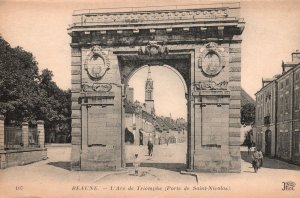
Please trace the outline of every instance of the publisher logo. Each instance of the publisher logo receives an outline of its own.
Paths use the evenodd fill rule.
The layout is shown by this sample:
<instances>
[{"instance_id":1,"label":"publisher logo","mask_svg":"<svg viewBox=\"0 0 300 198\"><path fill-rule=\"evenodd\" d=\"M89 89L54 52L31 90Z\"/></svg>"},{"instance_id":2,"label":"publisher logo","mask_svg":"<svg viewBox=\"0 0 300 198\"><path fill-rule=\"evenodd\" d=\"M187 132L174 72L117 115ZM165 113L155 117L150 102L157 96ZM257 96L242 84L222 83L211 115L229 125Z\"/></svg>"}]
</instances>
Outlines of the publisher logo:
<instances>
[{"instance_id":1,"label":"publisher logo","mask_svg":"<svg viewBox=\"0 0 300 198\"><path fill-rule=\"evenodd\" d=\"M282 181L283 185L282 191L291 191L292 190L293 191L296 185L296 183L292 181L287 181L289 182L283 182Z\"/></svg>"}]
</instances>

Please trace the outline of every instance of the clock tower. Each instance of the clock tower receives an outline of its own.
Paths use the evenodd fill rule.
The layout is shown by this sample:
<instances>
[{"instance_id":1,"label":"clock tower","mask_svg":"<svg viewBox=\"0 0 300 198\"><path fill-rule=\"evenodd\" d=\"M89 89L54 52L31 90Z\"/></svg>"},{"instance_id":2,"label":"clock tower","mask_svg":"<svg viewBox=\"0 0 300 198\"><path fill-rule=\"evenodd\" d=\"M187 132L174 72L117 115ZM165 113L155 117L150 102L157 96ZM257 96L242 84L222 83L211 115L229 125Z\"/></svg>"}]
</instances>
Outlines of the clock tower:
<instances>
[{"instance_id":1,"label":"clock tower","mask_svg":"<svg viewBox=\"0 0 300 198\"><path fill-rule=\"evenodd\" d=\"M148 72L147 79L145 85L145 97L146 111L151 114L155 112L154 106L153 93L153 81L151 77L151 73L150 66L148 68Z\"/></svg>"}]
</instances>

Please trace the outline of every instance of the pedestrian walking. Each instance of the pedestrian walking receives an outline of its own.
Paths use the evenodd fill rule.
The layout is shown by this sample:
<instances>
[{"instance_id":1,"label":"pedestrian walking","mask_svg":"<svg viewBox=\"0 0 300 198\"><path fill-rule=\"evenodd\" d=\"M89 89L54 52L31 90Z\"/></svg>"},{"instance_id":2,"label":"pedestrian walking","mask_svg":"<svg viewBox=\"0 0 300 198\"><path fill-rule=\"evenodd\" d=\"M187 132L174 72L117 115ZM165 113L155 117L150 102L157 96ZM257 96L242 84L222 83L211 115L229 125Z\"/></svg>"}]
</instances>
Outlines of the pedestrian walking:
<instances>
[{"instance_id":1,"label":"pedestrian walking","mask_svg":"<svg viewBox=\"0 0 300 198\"><path fill-rule=\"evenodd\" d=\"M140 161L138 157L138 154L135 154L135 158L134 159L133 164L135 171L135 176L138 176L138 170L140 165Z\"/></svg>"},{"instance_id":2,"label":"pedestrian walking","mask_svg":"<svg viewBox=\"0 0 300 198\"><path fill-rule=\"evenodd\" d=\"M263 165L263 154L261 150L262 149L258 149L259 161L259 167L260 169Z\"/></svg>"},{"instance_id":3,"label":"pedestrian walking","mask_svg":"<svg viewBox=\"0 0 300 198\"><path fill-rule=\"evenodd\" d=\"M260 165L259 166L260 156L256 148L254 148L254 151L252 155L252 165L254 169L254 172L257 173L258 169Z\"/></svg>"},{"instance_id":4,"label":"pedestrian walking","mask_svg":"<svg viewBox=\"0 0 300 198\"><path fill-rule=\"evenodd\" d=\"M151 156L152 156L153 150L153 144L151 140L152 139L148 140L148 145L147 143L148 149L148 155Z\"/></svg>"}]
</instances>

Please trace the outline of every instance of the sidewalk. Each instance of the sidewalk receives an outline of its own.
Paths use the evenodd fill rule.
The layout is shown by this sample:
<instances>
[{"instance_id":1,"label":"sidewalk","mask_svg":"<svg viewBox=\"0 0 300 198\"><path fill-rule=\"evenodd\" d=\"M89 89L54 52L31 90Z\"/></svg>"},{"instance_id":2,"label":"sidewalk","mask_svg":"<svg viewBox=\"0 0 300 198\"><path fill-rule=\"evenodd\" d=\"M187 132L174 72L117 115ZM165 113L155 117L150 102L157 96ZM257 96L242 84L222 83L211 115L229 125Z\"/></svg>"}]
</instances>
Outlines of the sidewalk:
<instances>
[{"instance_id":1,"label":"sidewalk","mask_svg":"<svg viewBox=\"0 0 300 198\"><path fill-rule=\"evenodd\" d=\"M231 197L248 197L250 191L260 192L267 196L275 192L278 196L293 195L300 192L300 168L275 159L265 158L264 165L257 173L254 173L247 154L242 147L242 169L241 173L197 173L198 179L198 185L195 176L180 174L180 170L183 170L185 166L185 145L174 145L170 144L169 146L164 145L159 150L156 145L153 157L146 156L147 147L126 147L126 153L129 161L130 156L138 150L142 157L142 163L139 169L139 176L133 176L133 167L129 167L117 172L109 171L70 171L70 158L71 148L69 145L61 146L48 146L48 159L43 161L23 166L13 167L2 170L0 170L0 186L1 196L2 192L15 192L15 188L20 185L24 187L23 193L27 191L27 195L42 195L47 192L51 193L62 190L56 197L62 197L70 192L73 197L80 194L73 192L74 186L101 186L107 193L111 187L125 187L132 186L137 188L139 186L151 187L156 186L166 187L170 186L183 188L186 186L190 188L189 193L197 193L198 198L201 192L201 198L205 197L203 193L214 192L209 196L224 196L229 192ZM283 182L292 181L296 183L296 191L290 192L282 191ZM121 195L129 197L130 192L123 190ZM184 191L174 191L176 196L182 194L184 197ZM26 195L17 192L16 196ZM98 198L102 191L95 194ZM83 192L82 196L87 196L87 192ZM149 193L147 190L140 193ZM165 194L166 197L172 194Z\"/></svg>"}]
</instances>

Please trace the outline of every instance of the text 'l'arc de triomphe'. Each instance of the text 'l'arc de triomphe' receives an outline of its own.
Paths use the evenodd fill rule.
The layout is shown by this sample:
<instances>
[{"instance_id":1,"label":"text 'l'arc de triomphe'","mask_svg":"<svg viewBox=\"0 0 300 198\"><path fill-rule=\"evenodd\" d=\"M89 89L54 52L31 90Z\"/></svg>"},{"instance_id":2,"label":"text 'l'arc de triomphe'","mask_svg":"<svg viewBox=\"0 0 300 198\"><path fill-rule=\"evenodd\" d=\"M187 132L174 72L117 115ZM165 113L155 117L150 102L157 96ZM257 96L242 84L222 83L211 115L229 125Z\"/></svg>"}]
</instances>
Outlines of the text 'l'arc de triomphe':
<instances>
[{"instance_id":1,"label":"text 'l'arc de triomphe'","mask_svg":"<svg viewBox=\"0 0 300 198\"><path fill-rule=\"evenodd\" d=\"M241 168L240 145L240 123L241 41L241 37L244 27L244 23L240 16L240 3L221 4L159 7L154 9L149 7L139 8L125 8L106 10L89 10L75 11L73 15L73 22L69 29L69 33L72 38L71 46L72 92L72 142L71 165L73 170L116 170L125 166L124 152L125 136L124 105L126 87L129 77L139 68L145 65L169 65L178 71L186 82L186 91L188 119L187 168L192 171L225 172L240 172Z\"/></svg>"}]
</instances>

